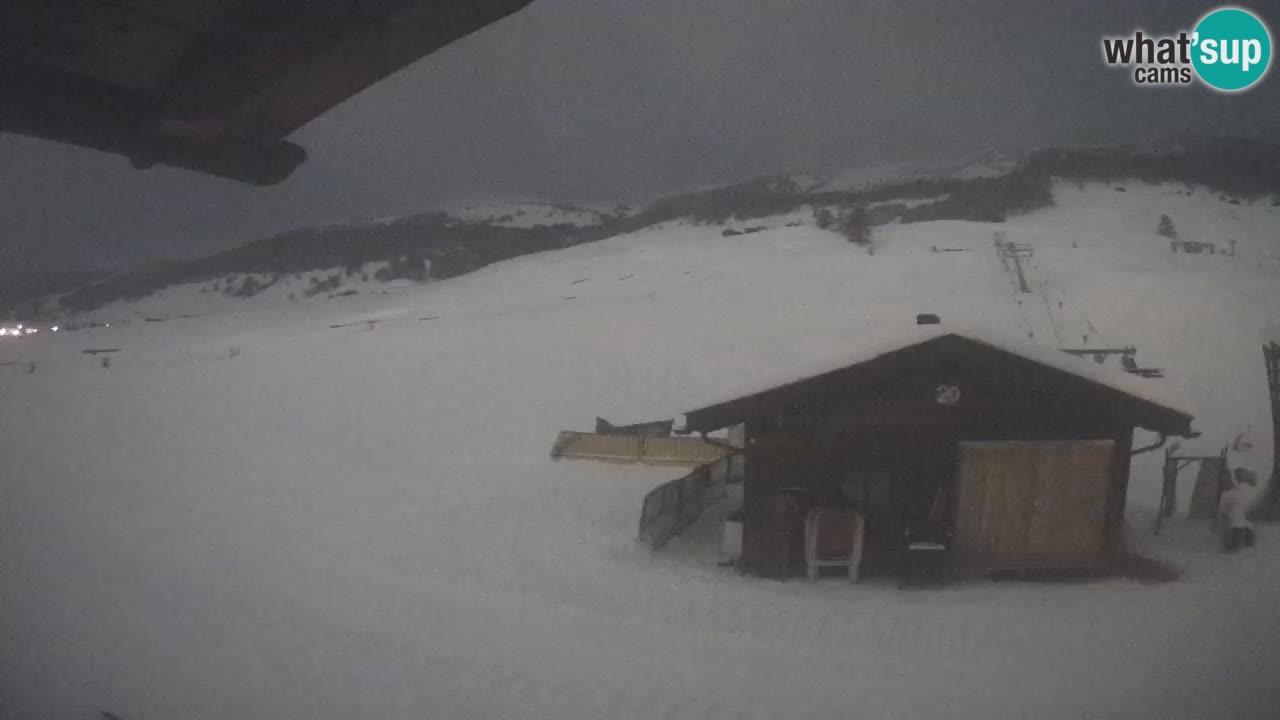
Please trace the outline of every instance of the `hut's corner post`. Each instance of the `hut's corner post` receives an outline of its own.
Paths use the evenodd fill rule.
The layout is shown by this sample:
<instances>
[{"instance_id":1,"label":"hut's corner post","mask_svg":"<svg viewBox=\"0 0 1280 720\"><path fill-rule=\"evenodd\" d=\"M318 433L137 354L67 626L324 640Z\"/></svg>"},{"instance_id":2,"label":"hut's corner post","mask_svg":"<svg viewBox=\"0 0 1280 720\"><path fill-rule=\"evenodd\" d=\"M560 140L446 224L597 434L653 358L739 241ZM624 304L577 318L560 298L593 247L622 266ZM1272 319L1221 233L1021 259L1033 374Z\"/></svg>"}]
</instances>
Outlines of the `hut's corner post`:
<instances>
[{"instance_id":1,"label":"hut's corner post","mask_svg":"<svg viewBox=\"0 0 1280 720\"><path fill-rule=\"evenodd\" d=\"M1125 508L1127 501L1133 437L1133 427L1119 429L1114 436L1115 441L1110 494L1108 500L1108 510L1106 542L1106 551L1113 556L1123 551L1125 547Z\"/></svg>"},{"instance_id":2,"label":"hut's corner post","mask_svg":"<svg viewBox=\"0 0 1280 720\"><path fill-rule=\"evenodd\" d=\"M754 446L760 429L757 421L749 420L743 423L742 442L744 460L742 512L743 532L741 549L737 568L740 573L751 574L755 572L759 556L766 511L766 493L762 492L762 469L759 463L753 461Z\"/></svg>"}]
</instances>

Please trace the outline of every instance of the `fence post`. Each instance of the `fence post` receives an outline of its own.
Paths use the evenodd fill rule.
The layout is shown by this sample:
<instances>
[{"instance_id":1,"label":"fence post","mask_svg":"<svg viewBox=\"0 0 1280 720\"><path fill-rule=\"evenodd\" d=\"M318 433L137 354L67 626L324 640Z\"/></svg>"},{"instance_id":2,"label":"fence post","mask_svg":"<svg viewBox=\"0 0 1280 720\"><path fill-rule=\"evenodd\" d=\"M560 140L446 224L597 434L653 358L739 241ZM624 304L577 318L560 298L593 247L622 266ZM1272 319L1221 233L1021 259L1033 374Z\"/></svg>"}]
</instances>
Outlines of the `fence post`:
<instances>
[{"instance_id":1,"label":"fence post","mask_svg":"<svg viewBox=\"0 0 1280 720\"><path fill-rule=\"evenodd\" d=\"M684 516L685 498L687 483L687 475L677 483L677 505L675 514L676 522L676 527L678 527ZM672 533L674 535L674 527Z\"/></svg>"}]
</instances>

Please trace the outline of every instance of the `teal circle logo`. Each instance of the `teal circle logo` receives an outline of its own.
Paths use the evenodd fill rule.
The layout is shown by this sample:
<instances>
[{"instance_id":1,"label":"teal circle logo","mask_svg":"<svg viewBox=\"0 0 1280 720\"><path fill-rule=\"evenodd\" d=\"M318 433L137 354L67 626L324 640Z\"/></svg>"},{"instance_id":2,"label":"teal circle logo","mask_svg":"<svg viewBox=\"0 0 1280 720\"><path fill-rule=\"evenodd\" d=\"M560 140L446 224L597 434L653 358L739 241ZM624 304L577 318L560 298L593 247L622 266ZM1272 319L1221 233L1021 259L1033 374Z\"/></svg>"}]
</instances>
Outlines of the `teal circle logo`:
<instances>
[{"instance_id":1,"label":"teal circle logo","mask_svg":"<svg viewBox=\"0 0 1280 720\"><path fill-rule=\"evenodd\" d=\"M1259 81L1266 73L1270 64L1272 46L1269 32L1265 24L1254 14L1240 8L1221 8L1204 16L1194 30L1193 40L1192 63L1201 80L1215 89L1231 92L1247 89Z\"/></svg>"}]
</instances>

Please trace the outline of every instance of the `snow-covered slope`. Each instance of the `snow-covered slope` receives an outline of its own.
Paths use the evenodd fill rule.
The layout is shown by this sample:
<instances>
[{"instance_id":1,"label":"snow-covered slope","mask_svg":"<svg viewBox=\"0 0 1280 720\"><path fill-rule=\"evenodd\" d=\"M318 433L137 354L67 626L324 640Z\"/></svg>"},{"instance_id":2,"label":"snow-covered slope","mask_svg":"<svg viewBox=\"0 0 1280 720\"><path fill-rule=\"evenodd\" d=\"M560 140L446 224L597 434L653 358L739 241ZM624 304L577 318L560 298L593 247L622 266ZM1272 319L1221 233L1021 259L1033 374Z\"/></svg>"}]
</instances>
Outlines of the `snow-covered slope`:
<instances>
[{"instance_id":1,"label":"snow-covered slope","mask_svg":"<svg viewBox=\"0 0 1280 720\"><path fill-rule=\"evenodd\" d=\"M348 227L366 225L388 225L407 222L411 223L424 216L431 217L439 212L459 222L492 224L496 226L518 228L530 228L539 226L566 225L585 227L600 224L604 218L604 213L595 209L546 201L520 200L448 207L424 213L391 215L333 224L326 227Z\"/></svg>"},{"instance_id":2,"label":"snow-covered slope","mask_svg":"<svg viewBox=\"0 0 1280 720\"><path fill-rule=\"evenodd\" d=\"M939 168L930 164L906 163L890 163L852 168L831 173L795 175L793 178L801 190L815 192L864 190L879 185L908 180L940 177Z\"/></svg>"},{"instance_id":3,"label":"snow-covered slope","mask_svg":"<svg viewBox=\"0 0 1280 720\"><path fill-rule=\"evenodd\" d=\"M673 470L551 461L547 452L559 429L587 429L597 414L619 423L672 417L759 378L860 346L887 326L910 325L919 311L1025 338L1042 346L1135 344L1139 362L1167 370L1154 385L1186 397L1205 436L1184 448L1212 453L1246 424L1270 428L1258 335L1280 315L1280 263L1274 259L1280 207L1224 204L1213 193L1127 183L1123 194L1106 185L1057 185L1057 206L995 225L953 221L879 227L874 256L814 227L784 227L725 239L720 227L672 224L569 249L516 258L455 279L304 304L270 291L232 308L197 290L163 323L142 322L0 343L0 433L0 717L88 717L105 708L125 718L500 717L821 717L1000 718L1269 716L1276 698L1280 555L1269 527L1255 552L1223 558L1205 526L1180 524L1152 539L1146 525L1159 488L1158 452L1135 458L1129 502L1135 542L1186 567L1184 582L1152 588L1121 580L1049 585L960 584L939 592L901 593L883 585L780 583L739 577L680 550L653 555L632 544L642 496ZM1160 213L1170 214L1184 238L1238 239L1238 257L1172 255L1154 231ZM996 230L1036 249L1026 271L1034 293L1021 295L991 249ZM107 368L82 350L119 347ZM117 312L163 314L165 300Z\"/></svg>"},{"instance_id":4,"label":"snow-covered slope","mask_svg":"<svg viewBox=\"0 0 1280 720\"><path fill-rule=\"evenodd\" d=\"M991 149L965 159L945 171L945 176L960 179L966 179L995 177L1009 173L1019 165L1021 159L1015 154L995 149Z\"/></svg>"},{"instance_id":5,"label":"snow-covered slope","mask_svg":"<svg viewBox=\"0 0 1280 720\"><path fill-rule=\"evenodd\" d=\"M797 174L790 176L800 190L815 192L864 190L889 183L925 179L969 179L993 177L1006 174L1015 169L1023 161L1019 154L995 149L989 149L980 152L941 162L909 162L889 163L851 168L831 173L811 173Z\"/></svg>"},{"instance_id":6,"label":"snow-covered slope","mask_svg":"<svg viewBox=\"0 0 1280 720\"><path fill-rule=\"evenodd\" d=\"M288 274L235 273L204 282L173 285L137 300L114 302L72 319L70 323L94 321L121 325L136 322L158 322L208 315L277 310L299 303L333 302L359 295L385 295L398 294L419 284L411 280L399 279L383 282L377 278L379 272L388 266L388 262L368 262L348 273L344 267ZM247 298L236 293L250 278L262 288Z\"/></svg>"},{"instance_id":7,"label":"snow-covered slope","mask_svg":"<svg viewBox=\"0 0 1280 720\"><path fill-rule=\"evenodd\" d=\"M603 215L595 210L559 204L539 202L522 202L499 205L486 204L445 211L450 215L469 222L484 222L506 227L529 228L541 225L571 225L583 227L601 224Z\"/></svg>"}]
</instances>

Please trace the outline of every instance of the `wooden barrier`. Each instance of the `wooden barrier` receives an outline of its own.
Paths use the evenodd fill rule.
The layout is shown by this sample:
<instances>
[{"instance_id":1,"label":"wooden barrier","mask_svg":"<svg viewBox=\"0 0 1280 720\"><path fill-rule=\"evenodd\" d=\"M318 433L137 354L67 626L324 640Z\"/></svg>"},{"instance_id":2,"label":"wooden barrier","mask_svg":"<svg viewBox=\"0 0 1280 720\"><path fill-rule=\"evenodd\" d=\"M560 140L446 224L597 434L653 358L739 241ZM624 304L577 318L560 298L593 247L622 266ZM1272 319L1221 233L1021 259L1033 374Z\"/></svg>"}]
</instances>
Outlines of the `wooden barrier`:
<instances>
[{"instance_id":1,"label":"wooden barrier","mask_svg":"<svg viewBox=\"0 0 1280 720\"><path fill-rule=\"evenodd\" d=\"M562 431L553 445L551 455L553 459L582 459L611 462L642 463L646 464L698 466L718 460L730 452L725 448L713 445L695 437L644 437L637 435L602 434Z\"/></svg>"}]
</instances>

